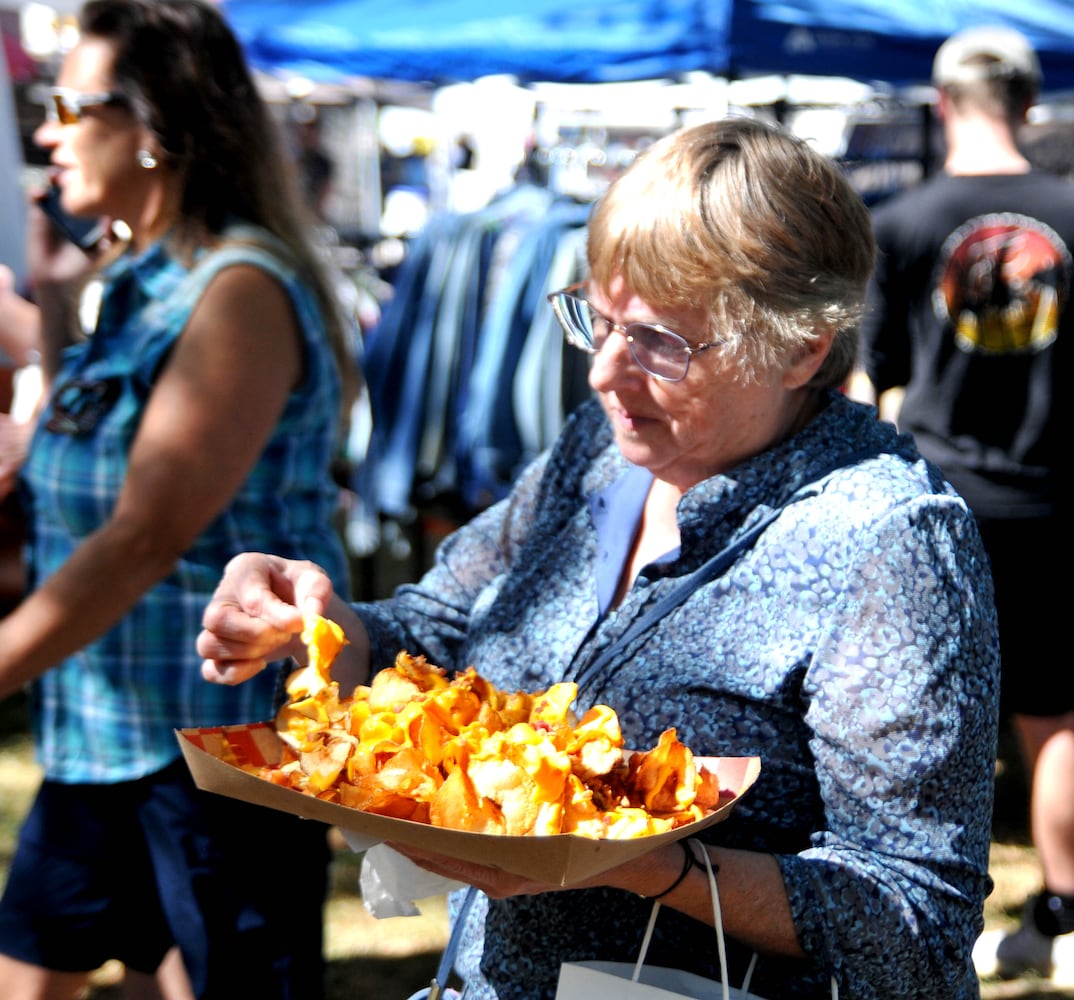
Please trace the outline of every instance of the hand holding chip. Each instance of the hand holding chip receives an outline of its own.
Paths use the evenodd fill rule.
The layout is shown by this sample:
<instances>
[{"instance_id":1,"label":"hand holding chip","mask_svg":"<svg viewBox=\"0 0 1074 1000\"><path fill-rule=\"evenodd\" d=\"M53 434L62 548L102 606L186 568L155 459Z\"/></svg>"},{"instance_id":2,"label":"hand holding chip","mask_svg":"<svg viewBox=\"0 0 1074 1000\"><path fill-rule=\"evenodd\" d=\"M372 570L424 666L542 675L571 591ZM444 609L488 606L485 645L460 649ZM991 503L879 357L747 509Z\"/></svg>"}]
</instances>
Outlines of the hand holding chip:
<instances>
[{"instance_id":1,"label":"hand holding chip","mask_svg":"<svg viewBox=\"0 0 1074 1000\"><path fill-rule=\"evenodd\" d=\"M206 681L231 685L242 683L263 670L268 663L293 656L301 662L305 661L307 646L299 637L305 623L304 615L329 615L335 621L348 624L352 633L362 636L364 632L346 604L334 594L330 578L314 563L258 553L243 553L230 561L203 616L202 631L197 640L198 653L203 657L202 676ZM342 665L354 675L344 679L348 683L357 683L363 675L355 663L337 664L337 673Z\"/></svg>"}]
</instances>

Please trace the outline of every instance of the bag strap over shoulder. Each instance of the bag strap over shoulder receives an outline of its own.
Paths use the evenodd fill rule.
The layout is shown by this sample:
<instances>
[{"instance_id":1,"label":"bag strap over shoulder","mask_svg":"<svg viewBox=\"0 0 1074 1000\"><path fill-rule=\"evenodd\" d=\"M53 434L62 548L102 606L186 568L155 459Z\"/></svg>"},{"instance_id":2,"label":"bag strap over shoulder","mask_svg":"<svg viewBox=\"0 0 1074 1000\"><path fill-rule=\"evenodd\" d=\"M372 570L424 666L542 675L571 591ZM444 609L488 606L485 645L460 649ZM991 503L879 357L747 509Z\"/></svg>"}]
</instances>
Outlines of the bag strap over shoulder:
<instances>
[{"instance_id":1,"label":"bag strap over shoulder","mask_svg":"<svg viewBox=\"0 0 1074 1000\"><path fill-rule=\"evenodd\" d=\"M434 978L431 982L427 992L418 995L425 997L429 1000L440 1000L444 988L451 974L457 952L461 942L462 931L466 918L478 891L474 886L469 886L467 890L462 904L452 928L448 942L442 955Z\"/></svg>"},{"instance_id":2,"label":"bag strap over shoulder","mask_svg":"<svg viewBox=\"0 0 1074 1000\"><path fill-rule=\"evenodd\" d=\"M752 547L770 524L790 505L816 495L819 490L819 482L837 470L878 454L872 447L841 455L827 466L813 479L772 508L754 524L731 543L691 573L660 598L617 639L594 659L579 670L575 678L580 689L607 673L610 665L619 658L632 642L663 619L671 611L687 600L696 590L725 573L741 555Z\"/></svg>"}]
</instances>

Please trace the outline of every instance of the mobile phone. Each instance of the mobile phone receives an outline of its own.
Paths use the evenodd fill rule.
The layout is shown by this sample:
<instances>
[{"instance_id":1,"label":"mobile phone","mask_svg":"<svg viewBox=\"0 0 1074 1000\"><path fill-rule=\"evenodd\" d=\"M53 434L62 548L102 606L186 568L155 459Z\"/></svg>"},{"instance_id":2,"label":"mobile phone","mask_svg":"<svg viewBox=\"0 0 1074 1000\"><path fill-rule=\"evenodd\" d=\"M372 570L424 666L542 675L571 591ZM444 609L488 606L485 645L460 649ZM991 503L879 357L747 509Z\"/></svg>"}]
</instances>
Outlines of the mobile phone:
<instances>
[{"instance_id":1,"label":"mobile phone","mask_svg":"<svg viewBox=\"0 0 1074 1000\"><path fill-rule=\"evenodd\" d=\"M66 211L61 204L61 189L55 185L50 185L46 194L38 203L41 208L54 224L70 241L84 250L89 251L97 244L104 234L105 230L104 224L98 219L77 217Z\"/></svg>"}]
</instances>

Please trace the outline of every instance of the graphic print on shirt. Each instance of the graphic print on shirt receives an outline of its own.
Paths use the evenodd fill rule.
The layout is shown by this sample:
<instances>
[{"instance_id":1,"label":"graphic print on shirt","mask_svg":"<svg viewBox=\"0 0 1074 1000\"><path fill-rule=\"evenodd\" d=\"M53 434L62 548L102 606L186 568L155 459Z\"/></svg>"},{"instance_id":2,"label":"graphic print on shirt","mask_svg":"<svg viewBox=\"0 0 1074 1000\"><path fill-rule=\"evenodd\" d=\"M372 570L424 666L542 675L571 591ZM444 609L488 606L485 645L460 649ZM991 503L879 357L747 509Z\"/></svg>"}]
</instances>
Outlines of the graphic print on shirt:
<instances>
[{"instance_id":1,"label":"graphic print on shirt","mask_svg":"<svg viewBox=\"0 0 1074 1000\"><path fill-rule=\"evenodd\" d=\"M1066 244L1051 228L1027 216L1012 213L983 215L969 220L947 238L941 251L933 304L938 316L952 325L957 346L966 353L1003 354L1041 351L1055 341L1059 317L1069 293L1072 258Z\"/></svg>"}]
</instances>

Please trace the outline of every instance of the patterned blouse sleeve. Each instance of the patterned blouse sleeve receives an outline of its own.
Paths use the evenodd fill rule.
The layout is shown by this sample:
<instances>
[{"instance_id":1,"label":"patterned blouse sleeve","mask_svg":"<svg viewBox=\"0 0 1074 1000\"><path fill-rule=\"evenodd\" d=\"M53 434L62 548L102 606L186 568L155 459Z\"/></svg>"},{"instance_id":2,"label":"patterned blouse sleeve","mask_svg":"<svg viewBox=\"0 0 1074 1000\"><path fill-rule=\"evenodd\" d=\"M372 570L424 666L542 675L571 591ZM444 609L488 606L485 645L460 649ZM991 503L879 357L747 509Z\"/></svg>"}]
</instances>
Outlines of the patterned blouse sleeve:
<instances>
[{"instance_id":1,"label":"patterned blouse sleeve","mask_svg":"<svg viewBox=\"0 0 1074 1000\"><path fill-rule=\"evenodd\" d=\"M968 955L981 929L983 902L989 890L988 861L994 758L998 724L998 647L987 565L972 518L959 498L933 496L901 504L870 528L841 571L849 581L809 668L805 691L812 749L825 808L825 827L802 854L779 858L802 947L839 973L851 996L917 996L921 983L941 983L952 953ZM948 984L956 997L969 985Z\"/></svg>"}]
</instances>

